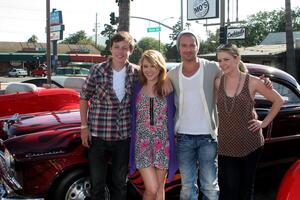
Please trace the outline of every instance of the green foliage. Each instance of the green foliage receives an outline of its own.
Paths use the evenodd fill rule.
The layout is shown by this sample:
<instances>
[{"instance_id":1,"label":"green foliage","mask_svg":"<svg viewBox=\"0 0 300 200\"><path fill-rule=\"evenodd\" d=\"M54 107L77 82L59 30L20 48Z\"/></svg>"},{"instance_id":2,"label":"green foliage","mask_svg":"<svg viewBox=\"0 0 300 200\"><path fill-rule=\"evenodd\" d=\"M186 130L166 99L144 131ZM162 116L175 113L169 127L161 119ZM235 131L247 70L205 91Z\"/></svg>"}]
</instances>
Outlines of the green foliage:
<instances>
[{"instance_id":1,"label":"green foliage","mask_svg":"<svg viewBox=\"0 0 300 200\"><path fill-rule=\"evenodd\" d=\"M37 43L38 41L38 39L36 35L32 35L27 41L29 43Z\"/></svg>"},{"instance_id":2,"label":"green foliage","mask_svg":"<svg viewBox=\"0 0 300 200\"><path fill-rule=\"evenodd\" d=\"M142 51L144 51L150 49L158 50L159 48L159 41L154 38L150 37L145 37L141 39L138 43L138 47L142 49Z\"/></svg>"},{"instance_id":3,"label":"green foliage","mask_svg":"<svg viewBox=\"0 0 300 200\"><path fill-rule=\"evenodd\" d=\"M181 19L180 17L176 24L172 27L173 29L172 35L171 33L170 36L169 36L172 41L171 45L172 44L174 43L175 40L176 42L177 36L181 31Z\"/></svg>"},{"instance_id":4,"label":"green foliage","mask_svg":"<svg viewBox=\"0 0 300 200\"><path fill-rule=\"evenodd\" d=\"M133 63L138 64L140 59L143 52L143 51L137 44L132 54L129 58L129 61Z\"/></svg>"},{"instance_id":5,"label":"green foliage","mask_svg":"<svg viewBox=\"0 0 300 200\"><path fill-rule=\"evenodd\" d=\"M217 47L219 44L219 39L218 41L219 35L218 31L217 33L208 32L209 36L207 40L205 41L201 40L200 43L200 48L199 53L202 54L213 53L215 52Z\"/></svg>"},{"instance_id":6,"label":"green foliage","mask_svg":"<svg viewBox=\"0 0 300 200\"><path fill-rule=\"evenodd\" d=\"M80 30L82 31L79 31L73 34L70 34L69 37L68 37L61 42L63 44L86 44L84 45L89 44L94 44L94 43L91 38L88 38L85 32L86 31Z\"/></svg>"},{"instance_id":7,"label":"green foliage","mask_svg":"<svg viewBox=\"0 0 300 200\"><path fill-rule=\"evenodd\" d=\"M104 24L104 29L100 34L105 37L108 38L105 42L106 46L104 50L101 51L101 54L104 55L108 55L112 54L110 52L110 40L111 38L116 32L117 31L115 27L109 24Z\"/></svg>"},{"instance_id":8,"label":"green foliage","mask_svg":"<svg viewBox=\"0 0 300 200\"><path fill-rule=\"evenodd\" d=\"M241 40L231 41L231 42L235 43L239 46L252 46L260 44L264 38L269 34L267 33L278 32L285 32L285 11L283 10L274 10L272 11L261 11L253 15L249 16L249 18L243 23L239 26L247 28L246 29L246 38L245 40ZM292 11L292 17L293 29L294 31L298 30L299 32L300 28L300 9L298 6L296 9Z\"/></svg>"}]
</instances>

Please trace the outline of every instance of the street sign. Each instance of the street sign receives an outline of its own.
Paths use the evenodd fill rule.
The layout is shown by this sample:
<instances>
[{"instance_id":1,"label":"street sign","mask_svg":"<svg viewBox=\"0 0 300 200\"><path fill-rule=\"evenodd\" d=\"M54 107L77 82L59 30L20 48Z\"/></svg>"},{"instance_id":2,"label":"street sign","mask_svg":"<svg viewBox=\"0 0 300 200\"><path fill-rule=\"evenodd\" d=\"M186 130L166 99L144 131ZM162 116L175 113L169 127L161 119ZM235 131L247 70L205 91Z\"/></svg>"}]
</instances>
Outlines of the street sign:
<instances>
[{"instance_id":1,"label":"street sign","mask_svg":"<svg viewBox=\"0 0 300 200\"><path fill-rule=\"evenodd\" d=\"M50 32L50 39L51 41L58 40L62 40L63 38L63 31L59 31L55 32Z\"/></svg>"},{"instance_id":2,"label":"street sign","mask_svg":"<svg viewBox=\"0 0 300 200\"><path fill-rule=\"evenodd\" d=\"M50 32L52 32L63 31L64 29L64 25L62 24L60 25L50 26Z\"/></svg>"},{"instance_id":3,"label":"street sign","mask_svg":"<svg viewBox=\"0 0 300 200\"><path fill-rule=\"evenodd\" d=\"M147 32L160 32L161 31L161 27L149 27L148 29L147 27Z\"/></svg>"}]
</instances>

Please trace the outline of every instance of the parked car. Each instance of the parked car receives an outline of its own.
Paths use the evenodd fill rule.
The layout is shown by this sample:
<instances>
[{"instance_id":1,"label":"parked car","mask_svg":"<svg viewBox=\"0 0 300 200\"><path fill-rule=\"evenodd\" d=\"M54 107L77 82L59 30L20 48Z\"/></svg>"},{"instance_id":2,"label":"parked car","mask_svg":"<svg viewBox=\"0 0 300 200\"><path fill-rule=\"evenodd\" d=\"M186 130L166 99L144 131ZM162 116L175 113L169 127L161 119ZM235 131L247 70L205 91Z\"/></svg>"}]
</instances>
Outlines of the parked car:
<instances>
[{"instance_id":1,"label":"parked car","mask_svg":"<svg viewBox=\"0 0 300 200\"><path fill-rule=\"evenodd\" d=\"M300 190L299 192L300 184L300 160L297 160L288 170L282 180L276 197L276 200L299 200L300 198Z\"/></svg>"},{"instance_id":2,"label":"parked car","mask_svg":"<svg viewBox=\"0 0 300 200\"><path fill-rule=\"evenodd\" d=\"M8 73L8 76L11 77L17 77L22 76L24 77L28 75L27 71L23 69L15 68L11 69Z\"/></svg>"},{"instance_id":3,"label":"parked car","mask_svg":"<svg viewBox=\"0 0 300 200\"><path fill-rule=\"evenodd\" d=\"M89 197L90 193L90 187L87 158L87 149L81 145L80 132L80 115L78 110L71 111L62 111L34 114L30 116L22 116L16 117L9 120L4 124L4 137L9 138L2 141L2 153L0 150L0 170L5 189L7 191L6 196L12 196L17 195L29 198L66 199L84 199ZM300 86L292 76L281 70L266 66L251 64L247 64L248 69L251 74L258 76L264 74L271 79L274 88L284 97L286 102L282 107L280 111L271 124L263 130L265 141L265 146L263 155L259 165L259 170L277 166L284 163L293 163L300 154ZM128 177L128 182L132 192L141 195L145 189L140 175L137 171L136 173ZM166 198L178 196L180 188L180 175L178 171L171 182L166 183ZM256 110L260 118L264 117L270 109L271 104L259 95L256 96ZM108 183L106 190L106 199L110 199Z\"/></svg>"},{"instance_id":4,"label":"parked car","mask_svg":"<svg viewBox=\"0 0 300 200\"><path fill-rule=\"evenodd\" d=\"M90 72L89 69L77 67L60 67L56 68L56 69L54 74L58 76L88 76Z\"/></svg>"},{"instance_id":5,"label":"parked car","mask_svg":"<svg viewBox=\"0 0 300 200\"><path fill-rule=\"evenodd\" d=\"M31 71L31 75L34 76L46 76L47 74L47 69L41 66L40 66L36 68Z\"/></svg>"},{"instance_id":6,"label":"parked car","mask_svg":"<svg viewBox=\"0 0 300 200\"><path fill-rule=\"evenodd\" d=\"M69 109L79 109L79 93L71 89L63 89L59 88L47 89L39 87L29 83L23 83L13 82L8 84L5 90L0 90L0 117L5 116L11 115L17 113L21 114L26 113L38 112L45 111L53 111Z\"/></svg>"},{"instance_id":7,"label":"parked car","mask_svg":"<svg viewBox=\"0 0 300 200\"><path fill-rule=\"evenodd\" d=\"M13 83L8 84L5 90L0 90L0 137L3 136L3 131L2 129L4 121L8 120L13 114L22 114L39 112L52 111L62 110L79 109L79 93L71 89L56 88L50 89L41 88L29 83Z\"/></svg>"},{"instance_id":8,"label":"parked car","mask_svg":"<svg viewBox=\"0 0 300 200\"><path fill-rule=\"evenodd\" d=\"M68 88L76 90L78 92L80 92L82 86L85 80L85 77L77 77L59 76L51 76L51 87L58 88ZM22 82L24 83L31 83L39 87L49 87L47 78L35 78L33 79L29 79Z\"/></svg>"}]
</instances>

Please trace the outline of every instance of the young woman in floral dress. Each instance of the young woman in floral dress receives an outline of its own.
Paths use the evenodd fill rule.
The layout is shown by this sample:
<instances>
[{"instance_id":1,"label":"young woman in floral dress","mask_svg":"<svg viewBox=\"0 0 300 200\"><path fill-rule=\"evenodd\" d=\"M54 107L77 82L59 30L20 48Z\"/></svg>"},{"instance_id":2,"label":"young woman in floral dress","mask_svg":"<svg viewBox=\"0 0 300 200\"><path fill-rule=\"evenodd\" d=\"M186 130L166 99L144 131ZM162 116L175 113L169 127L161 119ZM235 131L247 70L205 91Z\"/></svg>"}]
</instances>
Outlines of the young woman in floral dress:
<instances>
[{"instance_id":1,"label":"young woman in floral dress","mask_svg":"<svg viewBox=\"0 0 300 200\"><path fill-rule=\"evenodd\" d=\"M166 64L164 59L160 52L153 50L148 50L143 53L140 61L141 71L140 83L137 83L134 88L131 109L132 119L131 124L131 133L130 172L132 173L137 169L138 169L143 179L145 187L145 191L143 197L144 200L153 199L160 200L164 199L164 188L167 172L169 180L171 180L177 169L176 163L174 137L174 124L173 119L175 110L173 97L173 93L167 96L163 96L162 86L166 78Z\"/></svg>"}]
</instances>

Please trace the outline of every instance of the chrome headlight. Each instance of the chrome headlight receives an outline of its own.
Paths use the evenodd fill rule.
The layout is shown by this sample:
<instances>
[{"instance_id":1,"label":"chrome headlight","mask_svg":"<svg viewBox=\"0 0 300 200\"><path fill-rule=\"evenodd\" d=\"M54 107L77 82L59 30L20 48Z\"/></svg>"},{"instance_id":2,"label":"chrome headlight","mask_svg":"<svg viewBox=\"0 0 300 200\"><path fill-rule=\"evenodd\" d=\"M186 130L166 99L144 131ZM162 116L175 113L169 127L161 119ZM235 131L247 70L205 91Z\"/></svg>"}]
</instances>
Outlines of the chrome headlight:
<instances>
[{"instance_id":1,"label":"chrome headlight","mask_svg":"<svg viewBox=\"0 0 300 200\"><path fill-rule=\"evenodd\" d=\"M15 162L14 158L10 152L6 149L5 148L4 154L4 158L6 165L7 169L8 169L10 174L13 175L15 174L15 170L14 172L15 166Z\"/></svg>"},{"instance_id":2,"label":"chrome headlight","mask_svg":"<svg viewBox=\"0 0 300 200\"><path fill-rule=\"evenodd\" d=\"M3 124L2 128L4 132L8 132L9 126L8 122L4 121L6 122L3 122Z\"/></svg>"}]
</instances>

